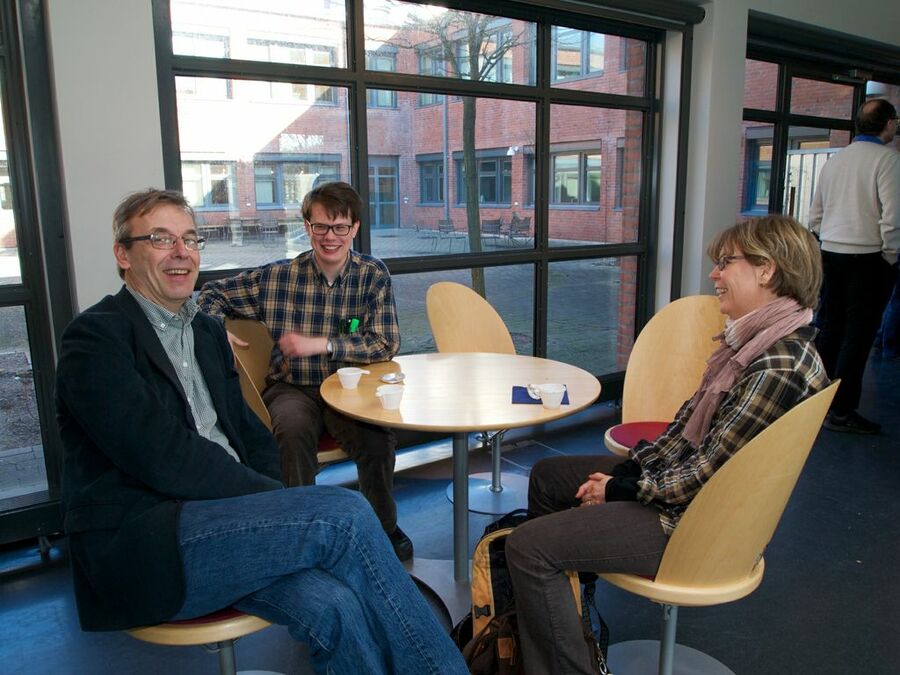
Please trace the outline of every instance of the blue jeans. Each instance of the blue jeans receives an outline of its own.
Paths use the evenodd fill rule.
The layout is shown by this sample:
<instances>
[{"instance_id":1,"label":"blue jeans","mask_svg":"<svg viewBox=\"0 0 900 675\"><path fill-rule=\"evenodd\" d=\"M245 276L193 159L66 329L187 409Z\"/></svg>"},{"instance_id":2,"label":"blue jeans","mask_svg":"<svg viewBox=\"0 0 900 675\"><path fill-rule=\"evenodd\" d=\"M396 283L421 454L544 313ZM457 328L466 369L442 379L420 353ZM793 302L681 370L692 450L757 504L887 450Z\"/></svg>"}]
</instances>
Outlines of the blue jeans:
<instances>
[{"instance_id":1,"label":"blue jeans","mask_svg":"<svg viewBox=\"0 0 900 675\"><path fill-rule=\"evenodd\" d=\"M219 500L184 502L179 521L179 540L186 587L184 605L176 618L191 618L230 606L288 627L292 638L308 644L316 673L354 674L405 673L468 673L460 654L399 562L370 505L358 493L338 487L312 486L279 490Z\"/></svg>"}]
</instances>

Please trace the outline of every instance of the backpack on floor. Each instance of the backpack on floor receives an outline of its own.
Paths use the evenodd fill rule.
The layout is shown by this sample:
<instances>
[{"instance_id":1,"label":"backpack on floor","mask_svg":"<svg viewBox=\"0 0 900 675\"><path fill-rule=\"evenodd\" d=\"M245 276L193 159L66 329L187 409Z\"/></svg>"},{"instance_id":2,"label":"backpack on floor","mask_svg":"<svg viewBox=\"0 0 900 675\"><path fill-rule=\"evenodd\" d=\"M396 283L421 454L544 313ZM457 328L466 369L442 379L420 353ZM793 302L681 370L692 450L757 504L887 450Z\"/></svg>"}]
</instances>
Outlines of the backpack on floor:
<instances>
[{"instance_id":1,"label":"backpack on floor","mask_svg":"<svg viewBox=\"0 0 900 675\"><path fill-rule=\"evenodd\" d=\"M503 516L497 521L488 525L473 554L471 587L472 609L453 629L451 636L460 648L472 675L517 675L524 672L519 641L513 590L505 553L506 539L515 527L527 520L527 510L519 509ZM582 602L581 584L577 573L569 571L568 576L576 602L577 610L582 617L586 638L598 660L600 675L607 675L605 657L608 630L597 610ZM591 580L589 600L593 606L593 584ZM590 627L592 615L599 635Z\"/></svg>"}]
</instances>

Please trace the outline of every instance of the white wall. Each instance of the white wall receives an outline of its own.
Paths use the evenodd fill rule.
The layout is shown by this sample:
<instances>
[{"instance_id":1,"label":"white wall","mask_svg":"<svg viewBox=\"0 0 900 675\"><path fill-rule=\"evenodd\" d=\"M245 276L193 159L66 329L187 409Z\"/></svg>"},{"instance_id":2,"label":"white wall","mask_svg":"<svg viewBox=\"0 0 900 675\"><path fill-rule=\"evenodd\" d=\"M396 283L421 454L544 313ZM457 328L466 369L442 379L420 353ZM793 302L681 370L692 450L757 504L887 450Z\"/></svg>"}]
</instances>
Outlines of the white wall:
<instances>
[{"instance_id":1,"label":"white wall","mask_svg":"<svg viewBox=\"0 0 900 675\"><path fill-rule=\"evenodd\" d=\"M64 179L78 309L84 309L104 295L119 289L120 283L111 251L111 212L125 194L148 186L163 186L164 181L151 6L150 0L45 0Z\"/></svg>"},{"instance_id":2,"label":"white wall","mask_svg":"<svg viewBox=\"0 0 900 675\"><path fill-rule=\"evenodd\" d=\"M900 1L857 0L850 5L841 0L714 0L702 5L707 13L705 20L695 28L692 76L692 92L685 225L685 252L683 258L682 294L710 292L712 287L707 277L710 266L703 253L706 243L718 232L734 223L736 216L740 155L740 129L742 117L743 81L748 13L751 9L794 21L896 46L900 44Z\"/></svg>"}]
</instances>

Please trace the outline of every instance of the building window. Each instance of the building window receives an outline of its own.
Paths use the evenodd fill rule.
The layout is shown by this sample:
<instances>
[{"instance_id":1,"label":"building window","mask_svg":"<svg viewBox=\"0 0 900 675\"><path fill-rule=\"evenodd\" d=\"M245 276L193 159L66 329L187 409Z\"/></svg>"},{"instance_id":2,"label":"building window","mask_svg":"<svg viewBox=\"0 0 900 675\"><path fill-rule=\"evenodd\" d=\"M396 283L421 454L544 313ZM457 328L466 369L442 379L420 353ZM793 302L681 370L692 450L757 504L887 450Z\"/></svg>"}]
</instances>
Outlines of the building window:
<instances>
[{"instance_id":1,"label":"building window","mask_svg":"<svg viewBox=\"0 0 900 675\"><path fill-rule=\"evenodd\" d=\"M436 47L421 51L418 56L419 66L419 74L426 75L445 77L449 74L447 71L440 47ZM417 99L419 106L427 106L442 103L444 99L444 95L424 92L426 93L419 93Z\"/></svg>"},{"instance_id":2,"label":"building window","mask_svg":"<svg viewBox=\"0 0 900 675\"><path fill-rule=\"evenodd\" d=\"M308 45L282 41L258 39L247 39L249 58L260 61L320 66L334 66L336 61L334 48L328 46ZM332 105L336 103L334 88L327 86L302 83L280 82L268 82L269 97L276 100L285 100L304 101L317 104Z\"/></svg>"},{"instance_id":3,"label":"building window","mask_svg":"<svg viewBox=\"0 0 900 675\"><path fill-rule=\"evenodd\" d=\"M299 206L308 191L321 183L340 179L340 161L258 161L254 162L254 174L256 202L258 207Z\"/></svg>"},{"instance_id":4,"label":"building window","mask_svg":"<svg viewBox=\"0 0 900 675\"><path fill-rule=\"evenodd\" d=\"M228 209L236 204L235 195L235 162L213 162L183 161L182 166L182 172L183 192L193 208L198 209Z\"/></svg>"},{"instance_id":5,"label":"building window","mask_svg":"<svg viewBox=\"0 0 900 675\"><path fill-rule=\"evenodd\" d=\"M420 199L421 203L444 203L444 165L442 160L429 160L427 161L419 161Z\"/></svg>"},{"instance_id":6,"label":"building window","mask_svg":"<svg viewBox=\"0 0 900 675\"><path fill-rule=\"evenodd\" d=\"M180 54L216 58L229 58L229 39L225 36L209 35L196 33L172 32L173 52ZM232 98L231 81L227 79L179 76L176 80L177 93L201 98L214 99L225 99Z\"/></svg>"},{"instance_id":7,"label":"building window","mask_svg":"<svg viewBox=\"0 0 900 675\"><path fill-rule=\"evenodd\" d=\"M768 212L771 175L772 153L773 148L772 141L747 140L747 156L745 201L744 210L747 212L764 214Z\"/></svg>"},{"instance_id":8,"label":"building window","mask_svg":"<svg viewBox=\"0 0 900 675\"><path fill-rule=\"evenodd\" d=\"M600 200L601 168L601 153L592 153L576 152L574 153L558 153L551 156L553 190L551 204L599 204Z\"/></svg>"},{"instance_id":9,"label":"building window","mask_svg":"<svg viewBox=\"0 0 900 675\"><path fill-rule=\"evenodd\" d=\"M623 190L625 174L624 157L624 138L618 138L616 144L616 173L615 196L614 209L619 210L623 208Z\"/></svg>"},{"instance_id":10,"label":"building window","mask_svg":"<svg viewBox=\"0 0 900 675\"><path fill-rule=\"evenodd\" d=\"M590 75L598 75L604 72L604 63L605 36L602 34L561 27L553 27L553 79L556 81Z\"/></svg>"},{"instance_id":11,"label":"building window","mask_svg":"<svg viewBox=\"0 0 900 675\"><path fill-rule=\"evenodd\" d=\"M516 37L508 30L498 30L479 45L479 71L474 78L471 73L469 54L471 45L466 37L458 40L455 49L459 77L484 81L509 83L513 82L512 63L512 51L511 47Z\"/></svg>"},{"instance_id":12,"label":"building window","mask_svg":"<svg viewBox=\"0 0 900 675\"><path fill-rule=\"evenodd\" d=\"M392 72L396 71L396 62L397 56L396 51L371 51L366 53L366 68L371 71ZM375 89L368 88L367 93L367 104L369 108L397 108L397 102L396 91L391 90Z\"/></svg>"},{"instance_id":13,"label":"building window","mask_svg":"<svg viewBox=\"0 0 900 675\"><path fill-rule=\"evenodd\" d=\"M499 157L486 157L477 159L479 200L479 204L510 204L512 191L512 162L510 158L498 156ZM456 160L457 174L457 204L464 204L467 200L467 191L464 164L461 158Z\"/></svg>"}]
</instances>

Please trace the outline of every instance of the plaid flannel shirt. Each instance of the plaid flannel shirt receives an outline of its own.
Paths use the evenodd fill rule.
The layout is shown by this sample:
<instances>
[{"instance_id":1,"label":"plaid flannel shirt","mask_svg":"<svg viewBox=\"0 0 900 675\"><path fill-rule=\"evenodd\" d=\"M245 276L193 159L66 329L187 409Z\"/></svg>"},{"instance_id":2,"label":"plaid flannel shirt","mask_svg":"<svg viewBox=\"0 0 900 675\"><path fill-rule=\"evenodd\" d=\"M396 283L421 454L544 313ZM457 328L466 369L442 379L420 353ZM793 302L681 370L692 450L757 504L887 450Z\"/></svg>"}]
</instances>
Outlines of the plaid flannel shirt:
<instances>
[{"instance_id":1,"label":"plaid flannel shirt","mask_svg":"<svg viewBox=\"0 0 900 675\"><path fill-rule=\"evenodd\" d=\"M244 272L234 277L205 284L198 299L201 309L215 316L239 317L258 320L267 326L276 344L270 361L269 382L284 382L296 385L318 385L338 368L352 364L363 364L389 360L399 351L400 336L389 271L379 259L352 251L347 264L330 287L316 264L311 250L289 261L280 261ZM285 359L276 343L285 333L298 333L306 336L330 338L333 348L331 356L324 354L309 357ZM347 334L342 329L342 323L357 318L359 322L356 332Z\"/></svg>"},{"instance_id":2,"label":"plaid flannel shirt","mask_svg":"<svg viewBox=\"0 0 900 675\"><path fill-rule=\"evenodd\" d=\"M654 503L660 510L660 517L664 530L670 535L688 505L706 481L741 447L795 405L826 387L829 383L824 367L812 341L816 330L807 325L780 340L749 364L730 391L726 394L712 419L709 431L696 449L681 435L692 410L690 400L685 403L664 433L652 443L642 441L631 450L629 457L639 463L641 468L637 497L642 503Z\"/></svg>"}]
</instances>

